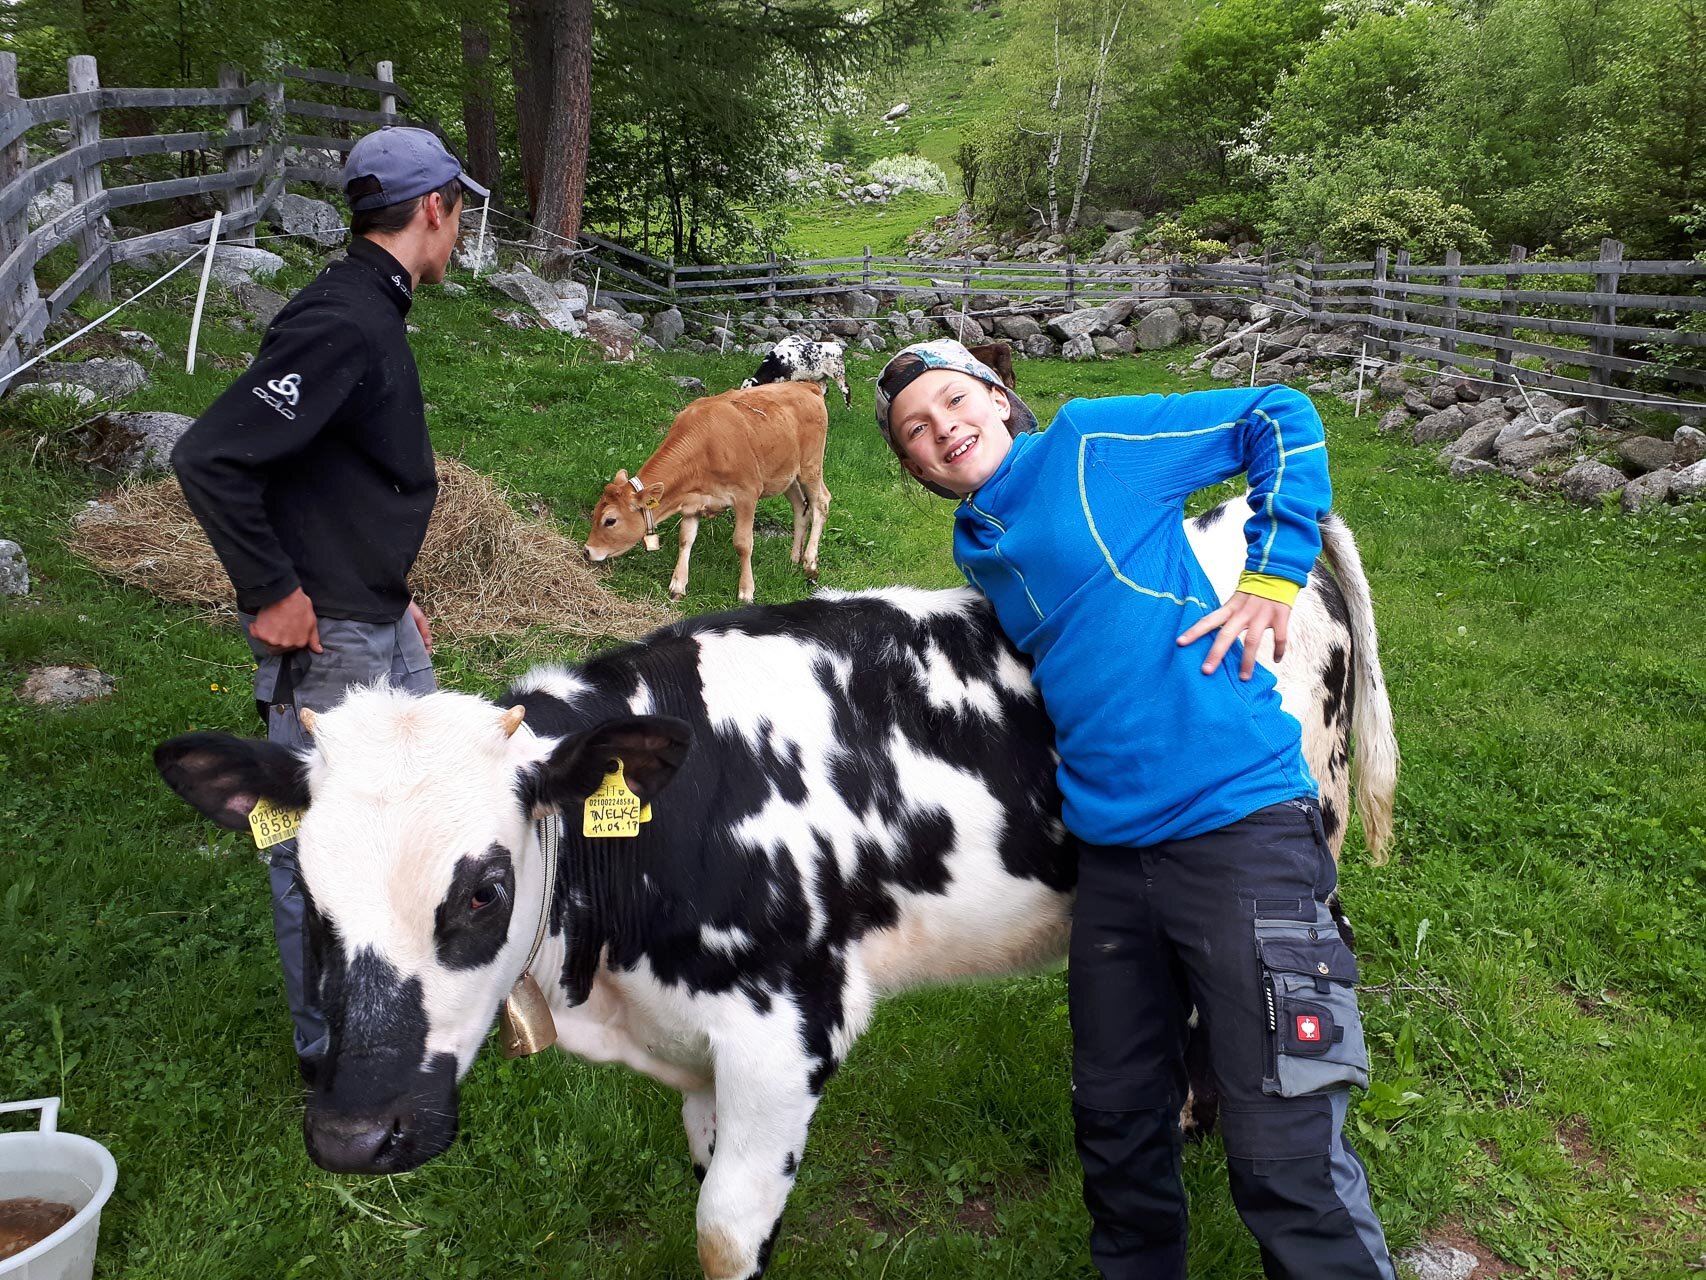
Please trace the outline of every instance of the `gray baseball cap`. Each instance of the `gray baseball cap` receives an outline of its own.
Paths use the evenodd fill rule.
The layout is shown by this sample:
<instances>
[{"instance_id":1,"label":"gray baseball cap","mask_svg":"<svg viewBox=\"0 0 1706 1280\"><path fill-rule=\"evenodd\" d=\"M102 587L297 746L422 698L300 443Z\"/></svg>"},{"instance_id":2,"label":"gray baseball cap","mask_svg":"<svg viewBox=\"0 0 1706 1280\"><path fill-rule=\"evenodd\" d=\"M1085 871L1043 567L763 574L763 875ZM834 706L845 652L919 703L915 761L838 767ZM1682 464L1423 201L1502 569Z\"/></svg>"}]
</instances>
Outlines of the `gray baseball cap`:
<instances>
[{"instance_id":1,"label":"gray baseball cap","mask_svg":"<svg viewBox=\"0 0 1706 1280\"><path fill-rule=\"evenodd\" d=\"M422 128L389 125L359 139L349 153L342 173L346 194L351 184L368 178L378 182L380 190L350 197L352 211L361 212L401 203L439 189L455 178L466 190L481 198L489 197L489 190L471 179L437 136Z\"/></svg>"},{"instance_id":2,"label":"gray baseball cap","mask_svg":"<svg viewBox=\"0 0 1706 1280\"><path fill-rule=\"evenodd\" d=\"M918 376L936 370L951 370L961 372L1003 391L1012 409L1007 424L1010 435L1037 430L1037 420L1030 409L990 366L978 359L960 342L946 338L908 345L888 361L878 378L874 399L877 426L897 457L904 459L905 454L891 432L890 412L893 401ZM920 479L919 484L939 496L957 500L962 496L942 487Z\"/></svg>"}]
</instances>

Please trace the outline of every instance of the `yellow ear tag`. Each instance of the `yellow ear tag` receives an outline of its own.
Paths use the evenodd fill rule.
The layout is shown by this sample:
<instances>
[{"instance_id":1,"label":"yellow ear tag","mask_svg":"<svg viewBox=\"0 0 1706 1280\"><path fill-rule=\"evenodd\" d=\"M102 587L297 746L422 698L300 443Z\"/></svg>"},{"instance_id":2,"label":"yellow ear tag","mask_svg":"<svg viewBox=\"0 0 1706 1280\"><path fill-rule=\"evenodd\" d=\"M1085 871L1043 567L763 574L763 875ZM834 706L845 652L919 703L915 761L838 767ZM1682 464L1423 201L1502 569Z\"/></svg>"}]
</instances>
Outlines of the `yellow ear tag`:
<instances>
[{"instance_id":1,"label":"yellow ear tag","mask_svg":"<svg viewBox=\"0 0 1706 1280\"><path fill-rule=\"evenodd\" d=\"M632 838L638 836L640 825L652 819L650 804L642 805L637 796L626 783L622 762L618 759L597 790L586 798L583 813L583 836L589 838Z\"/></svg>"},{"instance_id":2,"label":"yellow ear tag","mask_svg":"<svg viewBox=\"0 0 1706 1280\"><path fill-rule=\"evenodd\" d=\"M249 813L249 825L258 848L265 849L297 836L304 810L276 806L262 797Z\"/></svg>"}]
</instances>

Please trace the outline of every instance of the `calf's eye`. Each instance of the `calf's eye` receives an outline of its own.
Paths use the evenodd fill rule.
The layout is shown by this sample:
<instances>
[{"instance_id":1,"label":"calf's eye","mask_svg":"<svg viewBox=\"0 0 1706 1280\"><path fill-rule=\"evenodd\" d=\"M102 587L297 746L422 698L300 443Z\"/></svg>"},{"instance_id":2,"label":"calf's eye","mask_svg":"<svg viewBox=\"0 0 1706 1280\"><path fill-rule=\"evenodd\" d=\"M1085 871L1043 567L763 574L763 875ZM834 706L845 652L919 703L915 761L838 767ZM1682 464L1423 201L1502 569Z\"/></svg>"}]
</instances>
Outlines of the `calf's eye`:
<instances>
[{"instance_id":1,"label":"calf's eye","mask_svg":"<svg viewBox=\"0 0 1706 1280\"><path fill-rule=\"evenodd\" d=\"M617 521L616 517L610 516L603 521L604 527L613 527L616 525Z\"/></svg>"},{"instance_id":2,"label":"calf's eye","mask_svg":"<svg viewBox=\"0 0 1706 1280\"><path fill-rule=\"evenodd\" d=\"M497 901L501 895L501 890L499 886L494 884L486 884L475 890L468 900L470 909L476 912L491 905Z\"/></svg>"}]
</instances>

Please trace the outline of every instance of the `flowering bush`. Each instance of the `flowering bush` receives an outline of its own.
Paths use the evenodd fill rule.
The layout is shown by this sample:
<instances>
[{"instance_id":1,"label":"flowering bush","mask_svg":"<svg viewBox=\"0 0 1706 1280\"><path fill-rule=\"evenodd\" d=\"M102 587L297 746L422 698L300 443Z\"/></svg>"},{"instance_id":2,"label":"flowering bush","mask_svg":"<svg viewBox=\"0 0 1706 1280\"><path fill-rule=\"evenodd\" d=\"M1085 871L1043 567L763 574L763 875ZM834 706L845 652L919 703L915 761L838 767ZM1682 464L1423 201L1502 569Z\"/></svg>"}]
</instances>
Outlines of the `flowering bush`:
<instances>
[{"instance_id":1,"label":"flowering bush","mask_svg":"<svg viewBox=\"0 0 1706 1280\"><path fill-rule=\"evenodd\" d=\"M946 175L938 165L920 156L903 154L883 158L873 163L868 170L871 179L896 190L914 190L937 195L946 195L949 189Z\"/></svg>"}]
</instances>

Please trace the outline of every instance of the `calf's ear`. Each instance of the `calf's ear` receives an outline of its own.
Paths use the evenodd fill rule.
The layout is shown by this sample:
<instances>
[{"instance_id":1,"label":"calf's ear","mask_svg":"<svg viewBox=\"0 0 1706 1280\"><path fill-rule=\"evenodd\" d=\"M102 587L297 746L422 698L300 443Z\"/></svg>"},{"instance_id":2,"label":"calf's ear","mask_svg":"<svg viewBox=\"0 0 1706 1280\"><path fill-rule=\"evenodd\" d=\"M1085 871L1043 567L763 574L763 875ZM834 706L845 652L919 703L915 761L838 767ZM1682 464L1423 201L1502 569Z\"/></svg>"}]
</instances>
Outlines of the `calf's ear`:
<instances>
[{"instance_id":1,"label":"calf's ear","mask_svg":"<svg viewBox=\"0 0 1706 1280\"><path fill-rule=\"evenodd\" d=\"M626 782L642 802L648 802L668 785L688 753L692 736L689 724L674 717L638 716L610 720L583 733L564 739L540 767L533 781L533 802L545 809L568 809L585 801L601 784L613 760L621 760Z\"/></svg>"},{"instance_id":2,"label":"calf's ear","mask_svg":"<svg viewBox=\"0 0 1706 1280\"><path fill-rule=\"evenodd\" d=\"M271 742L203 732L184 735L165 741L154 750L154 763L163 780L181 798L218 825L231 830L246 830L250 813L263 797L283 808L306 808L309 798L304 762L292 750Z\"/></svg>"}]
</instances>

